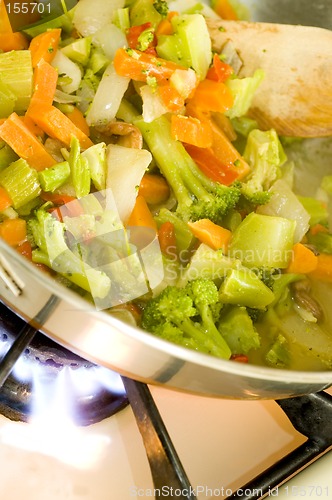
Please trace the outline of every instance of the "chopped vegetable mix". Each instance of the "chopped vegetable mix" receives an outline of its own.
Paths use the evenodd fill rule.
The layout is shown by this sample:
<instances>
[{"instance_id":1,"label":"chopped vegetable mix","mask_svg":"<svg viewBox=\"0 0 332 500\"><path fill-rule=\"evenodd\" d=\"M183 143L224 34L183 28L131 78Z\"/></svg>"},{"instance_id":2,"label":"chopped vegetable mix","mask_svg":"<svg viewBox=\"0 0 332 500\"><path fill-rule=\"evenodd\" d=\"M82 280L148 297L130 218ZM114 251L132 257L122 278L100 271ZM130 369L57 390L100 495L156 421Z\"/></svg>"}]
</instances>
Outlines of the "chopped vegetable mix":
<instances>
[{"instance_id":1,"label":"chopped vegetable mix","mask_svg":"<svg viewBox=\"0 0 332 500\"><path fill-rule=\"evenodd\" d=\"M135 0L105 4L105 11L96 9L93 21L87 15L88 1L80 3L60 17L39 19L37 23L15 32L10 24L4 2L0 4L0 237L34 265L52 270L52 276L107 313L123 311L132 323L168 342L218 358L279 368L319 370L332 370L332 330L327 291L332 282L331 171L325 172L316 191L307 196L296 191L297 161L288 159L289 144L273 130L260 130L249 112L253 97L265 74L260 70L242 79L222 53L214 53L205 17L207 11L225 19L238 20L241 10L228 0L216 0L185 10L185 3L161 0Z\"/></svg>"}]
</instances>

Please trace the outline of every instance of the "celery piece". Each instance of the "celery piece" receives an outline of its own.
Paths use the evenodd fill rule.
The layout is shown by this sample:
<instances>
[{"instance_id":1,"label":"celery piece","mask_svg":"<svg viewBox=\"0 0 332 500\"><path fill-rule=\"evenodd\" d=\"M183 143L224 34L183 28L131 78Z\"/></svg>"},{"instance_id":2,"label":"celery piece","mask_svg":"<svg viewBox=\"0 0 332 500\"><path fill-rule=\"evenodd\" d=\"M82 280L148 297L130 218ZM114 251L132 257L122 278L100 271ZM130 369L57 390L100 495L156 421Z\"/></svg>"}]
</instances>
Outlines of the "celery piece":
<instances>
[{"instance_id":1,"label":"celery piece","mask_svg":"<svg viewBox=\"0 0 332 500\"><path fill-rule=\"evenodd\" d=\"M80 147L79 140L73 136L71 142L70 147L70 151L68 161L70 168L71 174L71 178L75 191L77 197L80 198L89 194L90 192L90 172L89 167L88 160L80 155Z\"/></svg>"},{"instance_id":2,"label":"celery piece","mask_svg":"<svg viewBox=\"0 0 332 500\"><path fill-rule=\"evenodd\" d=\"M310 232L309 232L307 237L308 239L308 243L312 245L316 248L318 252L328 254L332 254L332 234L327 232L322 231L315 234L310 234Z\"/></svg>"},{"instance_id":3,"label":"celery piece","mask_svg":"<svg viewBox=\"0 0 332 500\"><path fill-rule=\"evenodd\" d=\"M0 171L7 167L9 164L13 162L19 158L17 154L10 147L10 146L3 141L3 142L0 143Z\"/></svg>"},{"instance_id":4,"label":"celery piece","mask_svg":"<svg viewBox=\"0 0 332 500\"><path fill-rule=\"evenodd\" d=\"M59 2L52 3L52 13L47 16L42 16L41 19L34 23L23 27L21 30L27 35L32 38L50 29L61 28L63 32L70 33L73 31L73 26L72 22L73 16L77 2L77 0L66 0L64 3L62 0ZM47 10L47 5L51 5L50 3L46 4L46 12Z\"/></svg>"},{"instance_id":5,"label":"celery piece","mask_svg":"<svg viewBox=\"0 0 332 500\"><path fill-rule=\"evenodd\" d=\"M14 110L16 101L16 97L15 95L10 89L7 85L0 80L0 118L4 118L10 115Z\"/></svg>"},{"instance_id":6,"label":"celery piece","mask_svg":"<svg viewBox=\"0 0 332 500\"><path fill-rule=\"evenodd\" d=\"M30 167L24 159L19 159L0 172L0 183L7 191L13 202L13 207L16 209L24 205L35 198L40 194L41 190L38 178L38 174L36 170Z\"/></svg>"},{"instance_id":7,"label":"celery piece","mask_svg":"<svg viewBox=\"0 0 332 500\"><path fill-rule=\"evenodd\" d=\"M92 41L91 37L82 37L68 44L61 49L62 53L66 55L70 59L75 62L83 65L84 67L88 63L90 55Z\"/></svg>"},{"instance_id":8,"label":"celery piece","mask_svg":"<svg viewBox=\"0 0 332 500\"><path fill-rule=\"evenodd\" d=\"M272 303L275 297L271 289L266 286L254 272L246 268L240 269L232 269L228 271L226 277L221 286L219 291L220 301L224 303L238 305L258 309L263 309L268 305Z\"/></svg>"},{"instance_id":9,"label":"celery piece","mask_svg":"<svg viewBox=\"0 0 332 500\"><path fill-rule=\"evenodd\" d=\"M264 78L264 71L260 69L257 69L252 77L240 78L231 78L226 81L226 85L230 90L234 100L233 106L225 113L231 119L245 115L249 109L251 104L252 99L257 89L261 83Z\"/></svg>"},{"instance_id":10,"label":"celery piece","mask_svg":"<svg viewBox=\"0 0 332 500\"><path fill-rule=\"evenodd\" d=\"M310 197L298 196L299 201L300 201L304 208L308 213L310 217L309 223L311 227L312 226L319 223L322 224L327 224L328 220L328 211L325 204L321 201L317 199Z\"/></svg>"},{"instance_id":11,"label":"celery piece","mask_svg":"<svg viewBox=\"0 0 332 500\"><path fill-rule=\"evenodd\" d=\"M145 23L150 22L152 27L156 27L160 22L162 18L161 14L154 8L152 0L137 0L130 6L130 22L132 26L141 25Z\"/></svg>"},{"instance_id":12,"label":"celery piece","mask_svg":"<svg viewBox=\"0 0 332 500\"><path fill-rule=\"evenodd\" d=\"M101 142L94 145L82 152L81 157L87 160L88 165L91 179L96 189L101 190L106 189L106 174L107 170L106 153L106 144Z\"/></svg>"},{"instance_id":13,"label":"celery piece","mask_svg":"<svg viewBox=\"0 0 332 500\"><path fill-rule=\"evenodd\" d=\"M173 17L172 22L174 33L173 35L165 35L161 37L156 49L159 56L178 63L188 68L194 69L200 80L204 79L211 63L212 57L211 41L204 17L200 14L184 14L182 15Z\"/></svg>"},{"instance_id":14,"label":"celery piece","mask_svg":"<svg viewBox=\"0 0 332 500\"><path fill-rule=\"evenodd\" d=\"M158 35L158 43L156 47L157 52L159 57L170 60L178 64L183 66L188 67L188 61L184 57L182 53L181 41L174 35Z\"/></svg>"},{"instance_id":15,"label":"celery piece","mask_svg":"<svg viewBox=\"0 0 332 500\"><path fill-rule=\"evenodd\" d=\"M91 50L89 59L87 67L87 71L83 78L85 78L89 76L89 72L90 72L94 75L98 73L103 73L106 68L109 64L110 62L109 58L105 55L102 49L98 47L92 47Z\"/></svg>"},{"instance_id":16,"label":"celery piece","mask_svg":"<svg viewBox=\"0 0 332 500\"><path fill-rule=\"evenodd\" d=\"M221 334L229 346L233 354L247 354L252 349L256 349L260 347L260 338L245 307L234 307L223 316L222 317L219 323L218 328Z\"/></svg>"},{"instance_id":17,"label":"celery piece","mask_svg":"<svg viewBox=\"0 0 332 500\"><path fill-rule=\"evenodd\" d=\"M114 15L113 23L118 27L124 32L129 28L130 28L130 24L129 9L130 8L127 7L123 8L117 9Z\"/></svg>"},{"instance_id":18,"label":"celery piece","mask_svg":"<svg viewBox=\"0 0 332 500\"><path fill-rule=\"evenodd\" d=\"M289 351L289 347L287 339L283 335L279 334L276 339L265 355L265 359L268 365L275 367L282 368L287 367L289 363L290 359Z\"/></svg>"},{"instance_id":19,"label":"celery piece","mask_svg":"<svg viewBox=\"0 0 332 500\"><path fill-rule=\"evenodd\" d=\"M265 215L252 212L238 225L233 234L229 249L229 255L242 261L249 268L259 267L286 268L290 259L293 245L296 222L285 218Z\"/></svg>"},{"instance_id":20,"label":"celery piece","mask_svg":"<svg viewBox=\"0 0 332 500\"><path fill-rule=\"evenodd\" d=\"M36 244L39 248L35 249L32 254L32 260L46 265L55 271L63 275L83 289L90 292L94 299L102 299L106 297L110 290L111 284L109 277L103 272L97 269L93 269L78 256L70 250L66 243L64 233L64 225L49 214L43 210L38 210L36 214L36 218L29 221L29 226Z\"/></svg>"},{"instance_id":21,"label":"celery piece","mask_svg":"<svg viewBox=\"0 0 332 500\"><path fill-rule=\"evenodd\" d=\"M42 170L39 174L39 181L41 186L44 191L49 191L53 192L62 185L69 179L71 171L68 161L64 161L53 166L49 168Z\"/></svg>"},{"instance_id":22,"label":"celery piece","mask_svg":"<svg viewBox=\"0 0 332 500\"><path fill-rule=\"evenodd\" d=\"M16 99L14 109L17 113L26 111L29 104L32 93L33 85L33 73L31 55L30 50L15 50L8 52L0 53L0 69L1 81L12 93Z\"/></svg>"}]
</instances>

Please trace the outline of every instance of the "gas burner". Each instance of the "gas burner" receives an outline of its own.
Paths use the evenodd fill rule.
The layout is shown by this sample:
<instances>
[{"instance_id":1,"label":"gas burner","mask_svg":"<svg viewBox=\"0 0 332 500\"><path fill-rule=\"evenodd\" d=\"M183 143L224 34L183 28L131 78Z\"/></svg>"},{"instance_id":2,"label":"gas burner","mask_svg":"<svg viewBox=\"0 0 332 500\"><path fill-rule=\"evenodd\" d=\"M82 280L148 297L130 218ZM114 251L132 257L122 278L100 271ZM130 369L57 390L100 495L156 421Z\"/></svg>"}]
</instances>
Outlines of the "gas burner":
<instances>
[{"instance_id":1,"label":"gas burner","mask_svg":"<svg viewBox=\"0 0 332 500\"><path fill-rule=\"evenodd\" d=\"M38 331L34 334L32 339L22 353L20 357L20 364L24 366L27 372L38 371L38 376L43 378L45 383L54 386L56 380L64 370L68 372L67 388L74 395L71 404L71 411L75 424L84 426L98 422L114 414L127 406L128 402L124 388L121 391L121 381L119 376L108 370L111 378L114 374L119 380L114 391L98 382L98 372L103 369L84 359L59 345ZM31 378L18 377L16 368L19 363L15 363L15 368L9 367L11 372L6 378L0 390L0 413L11 420L27 422L31 415L31 409L34 402L34 384ZM27 327L26 322L0 302L0 375L1 373L1 364L6 352L17 338L17 334ZM84 371L84 383L87 387L85 391L76 390L74 381L75 375L78 382L81 371ZM97 383L86 384L87 378ZM8 368L4 367L4 371Z\"/></svg>"}]
</instances>

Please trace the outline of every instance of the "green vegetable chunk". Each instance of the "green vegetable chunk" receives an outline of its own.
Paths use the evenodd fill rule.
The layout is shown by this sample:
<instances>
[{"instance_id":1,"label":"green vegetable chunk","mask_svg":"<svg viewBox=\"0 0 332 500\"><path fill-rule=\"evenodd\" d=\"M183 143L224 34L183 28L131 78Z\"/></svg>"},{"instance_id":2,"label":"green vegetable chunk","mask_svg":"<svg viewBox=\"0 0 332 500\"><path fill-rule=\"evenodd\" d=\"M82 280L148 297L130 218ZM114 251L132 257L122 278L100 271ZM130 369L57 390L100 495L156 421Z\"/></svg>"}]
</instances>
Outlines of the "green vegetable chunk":
<instances>
[{"instance_id":1,"label":"green vegetable chunk","mask_svg":"<svg viewBox=\"0 0 332 500\"><path fill-rule=\"evenodd\" d=\"M252 268L257 267L286 268L290 259L294 240L294 233L296 225L295 221L279 217L263 215L252 212L237 227L234 232L229 249L229 255L240 260L248 267Z\"/></svg>"},{"instance_id":2,"label":"green vegetable chunk","mask_svg":"<svg viewBox=\"0 0 332 500\"><path fill-rule=\"evenodd\" d=\"M260 338L245 307L241 307L237 308L233 308L224 316L222 318L218 326L219 330L231 349L233 354L247 354L252 349L256 349L260 347Z\"/></svg>"},{"instance_id":3,"label":"green vegetable chunk","mask_svg":"<svg viewBox=\"0 0 332 500\"><path fill-rule=\"evenodd\" d=\"M221 301L230 304L251 307L249 308L263 309L268 305L274 301L274 294L271 289L266 286L253 271L246 269L231 269L228 273L220 288L219 295Z\"/></svg>"}]
</instances>

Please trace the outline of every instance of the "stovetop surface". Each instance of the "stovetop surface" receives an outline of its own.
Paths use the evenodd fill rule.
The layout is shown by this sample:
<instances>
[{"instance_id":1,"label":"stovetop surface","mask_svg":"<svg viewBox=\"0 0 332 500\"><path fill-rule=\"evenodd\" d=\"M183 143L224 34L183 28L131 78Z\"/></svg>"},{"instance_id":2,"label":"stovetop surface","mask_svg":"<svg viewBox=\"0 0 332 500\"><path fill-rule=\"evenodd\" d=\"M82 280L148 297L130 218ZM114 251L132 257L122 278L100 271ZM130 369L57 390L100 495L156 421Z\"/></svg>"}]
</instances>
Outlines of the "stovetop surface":
<instances>
[{"instance_id":1,"label":"stovetop surface","mask_svg":"<svg viewBox=\"0 0 332 500\"><path fill-rule=\"evenodd\" d=\"M99 423L88 427L72 429L69 435L62 432L58 435L60 425L49 423L48 428L35 424L14 423L0 416L0 465L1 469L0 498L8 500L84 500L127 500L143 498L153 498L153 486L143 444L130 407L120 413ZM219 400L183 394L152 386L151 391L171 437L199 500L222 499L306 440L295 431L282 411L273 401L241 401ZM332 454L329 453L276 491L272 491L269 496L281 498L332 498ZM42 450L47 438L49 456ZM25 448L19 450L15 441ZM31 450L32 442L38 451Z\"/></svg>"}]
</instances>

